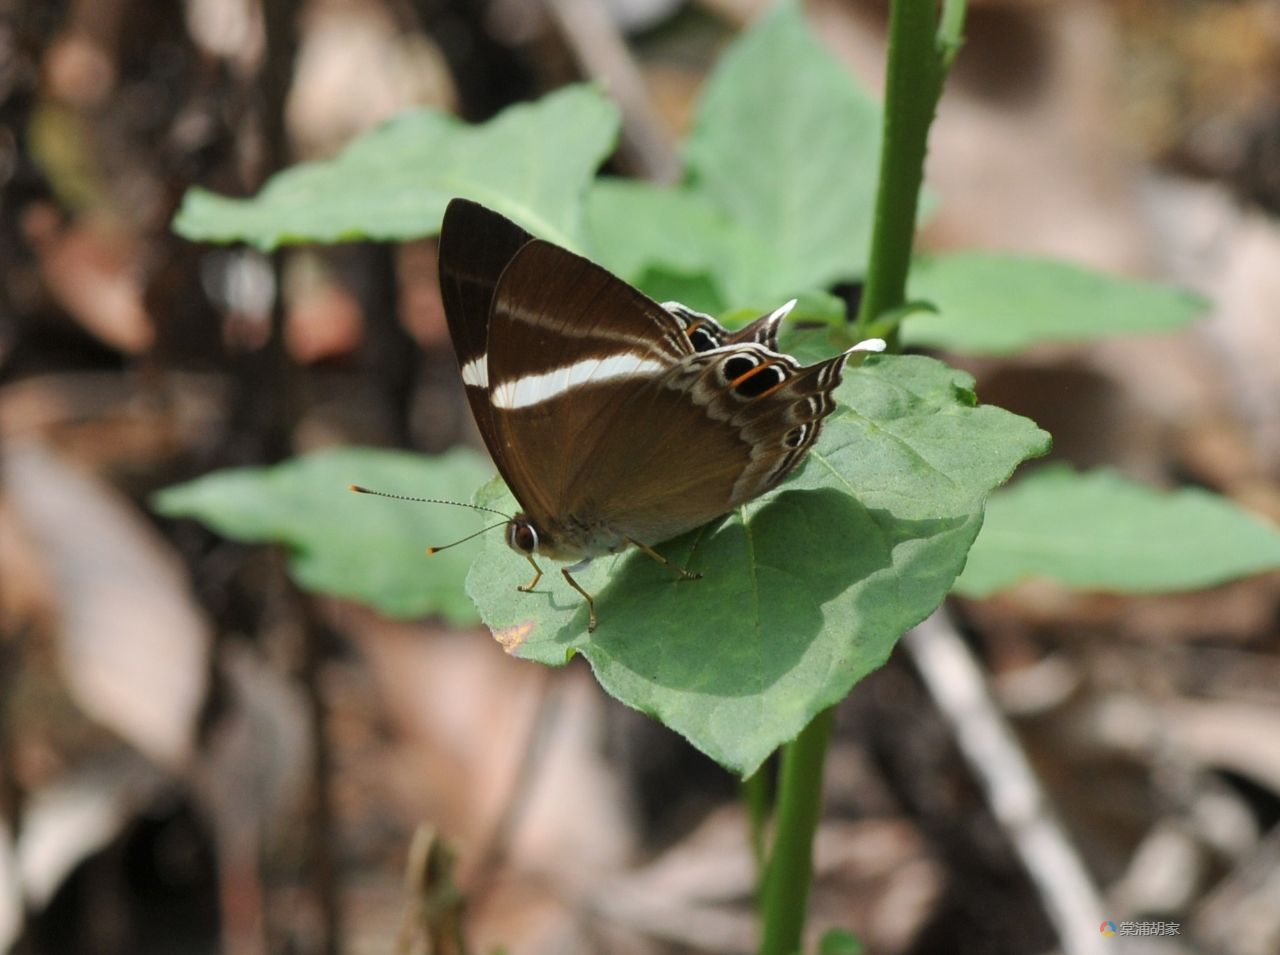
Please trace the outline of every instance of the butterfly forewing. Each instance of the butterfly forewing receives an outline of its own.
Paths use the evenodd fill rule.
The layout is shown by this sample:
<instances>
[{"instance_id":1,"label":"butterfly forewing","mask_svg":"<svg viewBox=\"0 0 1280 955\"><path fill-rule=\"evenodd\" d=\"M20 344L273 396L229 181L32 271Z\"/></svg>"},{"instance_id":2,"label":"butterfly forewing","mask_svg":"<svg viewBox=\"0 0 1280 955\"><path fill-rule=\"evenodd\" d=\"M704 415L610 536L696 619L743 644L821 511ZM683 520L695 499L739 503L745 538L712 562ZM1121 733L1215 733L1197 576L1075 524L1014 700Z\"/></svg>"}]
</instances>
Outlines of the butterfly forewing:
<instances>
[{"instance_id":1,"label":"butterfly forewing","mask_svg":"<svg viewBox=\"0 0 1280 955\"><path fill-rule=\"evenodd\" d=\"M734 486L751 458L751 447L743 441L737 429L699 413L690 415L690 392L684 387L689 363L700 366L703 353L627 397L616 409L630 423L625 435L609 428L599 433L588 460L581 462L567 489L570 510L597 515L615 534L646 542L660 542L712 520L732 507Z\"/></svg>"},{"instance_id":2,"label":"butterfly forewing","mask_svg":"<svg viewBox=\"0 0 1280 955\"><path fill-rule=\"evenodd\" d=\"M591 460L592 451L606 431L620 426L614 414L619 404L695 350L677 323L662 307L594 263L551 244L536 239L520 248L500 277L491 308L488 359L489 399L496 438L490 452L504 460L513 492L539 529L550 529L567 516L575 478Z\"/></svg>"},{"instance_id":3,"label":"butterfly forewing","mask_svg":"<svg viewBox=\"0 0 1280 955\"><path fill-rule=\"evenodd\" d=\"M502 462L494 451L493 425L487 387L487 359L490 314L495 291L501 274L520 248L532 239L531 235L504 217L466 199L453 199L447 207L441 230L439 249L439 273L441 294L450 333L469 403L479 431L504 478L510 483Z\"/></svg>"}]
</instances>

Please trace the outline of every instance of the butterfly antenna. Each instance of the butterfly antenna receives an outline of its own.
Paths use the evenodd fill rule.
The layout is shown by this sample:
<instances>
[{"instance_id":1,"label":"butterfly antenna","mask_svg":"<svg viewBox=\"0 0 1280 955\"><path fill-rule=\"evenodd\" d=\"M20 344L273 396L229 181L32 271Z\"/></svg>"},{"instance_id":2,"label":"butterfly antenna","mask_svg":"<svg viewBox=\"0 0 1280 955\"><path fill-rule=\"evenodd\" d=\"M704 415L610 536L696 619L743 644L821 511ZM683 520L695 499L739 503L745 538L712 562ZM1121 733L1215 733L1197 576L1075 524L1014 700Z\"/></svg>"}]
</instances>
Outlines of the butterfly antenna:
<instances>
[{"instance_id":1,"label":"butterfly antenna","mask_svg":"<svg viewBox=\"0 0 1280 955\"><path fill-rule=\"evenodd\" d=\"M429 547L425 550L428 555L432 555L460 544L468 541L488 531L504 525L506 521L490 525L470 535L446 545Z\"/></svg>"},{"instance_id":2,"label":"butterfly antenna","mask_svg":"<svg viewBox=\"0 0 1280 955\"><path fill-rule=\"evenodd\" d=\"M511 520L511 516L501 511L483 506L441 499L432 499L395 494L371 489L358 485L353 484L348 487L352 492L377 496L397 500L419 503L445 504L493 513L503 517L504 521L487 526L461 539L445 545L428 547L426 553L431 555L465 542L470 540L488 531L501 526Z\"/></svg>"},{"instance_id":3,"label":"butterfly antenna","mask_svg":"<svg viewBox=\"0 0 1280 955\"><path fill-rule=\"evenodd\" d=\"M349 490L353 492L409 502L441 504L456 506L493 513L503 517L508 520L512 519L511 515L488 507L443 499L432 499L395 494L371 489L358 485L349 485Z\"/></svg>"}]
</instances>

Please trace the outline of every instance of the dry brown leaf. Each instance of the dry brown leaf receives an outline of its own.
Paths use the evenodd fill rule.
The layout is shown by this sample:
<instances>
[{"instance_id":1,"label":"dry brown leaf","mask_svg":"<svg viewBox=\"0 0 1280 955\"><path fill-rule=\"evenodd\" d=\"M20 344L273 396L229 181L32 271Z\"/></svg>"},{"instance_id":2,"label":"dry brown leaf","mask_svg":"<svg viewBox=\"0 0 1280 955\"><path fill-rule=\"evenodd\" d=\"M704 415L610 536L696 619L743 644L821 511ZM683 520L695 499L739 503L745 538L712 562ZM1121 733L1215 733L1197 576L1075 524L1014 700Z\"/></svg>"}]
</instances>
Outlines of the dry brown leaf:
<instances>
[{"instance_id":1,"label":"dry brown leaf","mask_svg":"<svg viewBox=\"0 0 1280 955\"><path fill-rule=\"evenodd\" d=\"M212 54L232 61L241 73L248 73L258 67L265 50L265 35L260 6L250 0L188 0L185 9L187 27L194 41Z\"/></svg>"},{"instance_id":2,"label":"dry brown leaf","mask_svg":"<svg viewBox=\"0 0 1280 955\"><path fill-rule=\"evenodd\" d=\"M1158 644L1195 641L1211 642L1217 645L1246 645L1256 643L1260 636L1272 631L1280 603L1280 571L1257 575L1209 589L1185 593L1131 597L1124 601L1121 622L1126 637Z\"/></svg>"},{"instance_id":3,"label":"dry brown leaf","mask_svg":"<svg viewBox=\"0 0 1280 955\"><path fill-rule=\"evenodd\" d=\"M510 873L502 876L480 905L474 909L470 936L475 952L504 951L511 955L669 955L672 948L628 926L621 926L598 913L586 911L578 903L570 902L552 886L527 874Z\"/></svg>"},{"instance_id":4,"label":"dry brown leaf","mask_svg":"<svg viewBox=\"0 0 1280 955\"><path fill-rule=\"evenodd\" d=\"M552 671L510 658L479 632L456 633L431 626L390 622L352 604L325 603L327 619L354 639L369 667L366 675L347 668L330 673L325 690L333 708L329 734L335 765L335 805L346 832L371 828L362 822L380 815L384 831L388 807L406 834L425 820L460 851L459 887L468 894L468 927L477 952L503 945L514 955L608 952L656 955L656 950L629 930L609 929L582 901L600 880L622 871L634 852L633 824L625 796L602 756L603 706L599 690L584 670ZM379 927L362 922L359 932L363 945L376 947ZM601 932L617 933L602 950Z\"/></svg>"},{"instance_id":5,"label":"dry brown leaf","mask_svg":"<svg viewBox=\"0 0 1280 955\"><path fill-rule=\"evenodd\" d=\"M400 323L419 345L425 348L439 348L448 344L449 338L440 292L437 267L437 245L429 239L402 243L395 249Z\"/></svg>"},{"instance_id":6,"label":"dry brown leaf","mask_svg":"<svg viewBox=\"0 0 1280 955\"><path fill-rule=\"evenodd\" d=\"M1169 411L1198 420L1239 419L1247 429L1262 467L1273 474L1280 460L1280 370L1280 323L1276 323L1276 302L1280 302L1280 227L1270 218L1254 210L1242 209L1236 199L1221 185L1167 177L1149 177L1144 194L1151 238L1164 274L1175 283L1203 294L1212 304L1210 315L1182 345L1195 353L1178 359L1203 389L1216 386L1216 391L1204 391L1173 395L1179 400ZM1164 356L1132 350L1108 359L1108 366L1154 403L1168 406L1169 388L1157 385L1170 380Z\"/></svg>"},{"instance_id":7,"label":"dry brown leaf","mask_svg":"<svg viewBox=\"0 0 1280 955\"><path fill-rule=\"evenodd\" d=\"M450 109L456 100L451 74L437 46L423 34L405 31L383 4L311 3L302 24L301 39L286 115L289 132L303 157L331 155L350 138L409 106L427 105Z\"/></svg>"},{"instance_id":8,"label":"dry brown leaf","mask_svg":"<svg viewBox=\"0 0 1280 955\"><path fill-rule=\"evenodd\" d=\"M119 734L156 762L173 770L185 766L192 757L197 716L205 698L210 637L208 625L188 594L185 572L158 534L136 513L133 505L109 487L68 467L42 446L17 443L5 449L4 476L9 502L46 564L57 603L59 662L70 694L88 715Z\"/></svg>"},{"instance_id":9,"label":"dry brown leaf","mask_svg":"<svg viewBox=\"0 0 1280 955\"><path fill-rule=\"evenodd\" d=\"M333 282L316 283L299 297L294 298L289 309L285 331L286 344L291 355L299 364L312 364L327 360L351 356L358 350L363 336L363 316L358 302L350 291Z\"/></svg>"},{"instance_id":10,"label":"dry brown leaf","mask_svg":"<svg viewBox=\"0 0 1280 955\"><path fill-rule=\"evenodd\" d=\"M313 752L308 715L301 691L269 666L249 645L231 641L222 644L218 667L224 679L225 697L219 720L209 729L207 743L190 775L195 798L210 819L219 857L219 887L227 952L245 954L263 951L266 891L262 883L262 860L289 849L290 840L297 840L307 820L305 801L309 793Z\"/></svg>"},{"instance_id":11,"label":"dry brown leaf","mask_svg":"<svg viewBox=\"0 0 1280 955\"><path fill-rule=\"evenodd\" d=\"M586 900L588 909L639 933L702 952L739 953L753 949L759 929L751 902L758 876L748 841L748 823L741 807L731 806L714 812L692 834L649 865L596 886ZM819 827L815 847L810 951L823 931L836 926L854 931L873 952L890 953L904 951L937 905L943 890L942 872L911 825L898 819L868 819L855 822L828 820Z\"/></svg>"},{"instance_id":12,"label":"dry brown leaf","mask_svg":"<svg viewBox=\"0 0 1280 955\"><path fill-rule=\"evenodd\" d=\"M414 821L429 819L462 853L460 881L472 879L477 858L505 826L503 852L509 866L549 874L569 887L589 883L598 873L620 870L634 849L627 803L601 757L603 713L598 687L577 667L555 672L510 658L479 632L456 633L419 625L389 622L352 605L330 604L330 618L354 638L372 668L374 698L379 700L403 747L398 757L399 769L379 782ZM529 747L536 747L530 766L523 765Z\"/></svg>"},{"instance_id":13,"label":"dry brown leaf","mask_svg":"<svg viewBox=\"0 0 1280 955\"><path fill-rule=\"evenodd\" d=\"M1280 797L1280 712L1276 708L1220 701L1202 702L1185 700L1160 708L1160 723L1170 742L1202 765L1216 769L1224 769L1246 777Z\"/></svg>"},{"instance_id":14,"label":"dry brown leaf","mask_svg":"<svg viewBox=\"0 0 1280 955\"><path fill-rule=\"evenodd\" d=\"M118 752L108 760L72 771L56 784L34 793L24 812L22 829L16 847L23 894L28 904L37 909L44 907L79 863L115 839L125 827L168 783L163 775L132 753Z\"/></svg>"},{"instance_id":15,"label":"dry brown leaf","mask_svg":"<svg viewBox=\"0 0 1280 955\"><path fill-rule=\"evenodd\" d=\"M1231 955L1272 955L1280 946L1280 829L1273 828L1259 843L1253 852L1230 872L1203 901L1193 914L1192 934L1203 946L1202 950Z\"/></svg>"},{"instance_id":16,"label":"dry brown leaf","mask_svg":"<svg viewBox=\"0 0 1280 955\"><path fill-rule=\"evenodd\" d=\"M45 55L44 73L49 93L54 97L82 109L99 108L115 89L118 78L112 52L101 46L101 38L74 31L65 31L53 41Z\"/></svg>"},{"instance_id":17,"label":"dry brown leaf","mask_svg":"<svg viewBox=\"0 0 1280 955\"><path fill-rule=\"evenodd\" d=\"M203 373L172 373L149 382L156 387L140 395L138 381L112 372L81 371L28 377L0 387L0 442L28 441L52 446L95 473L151 473L169 466L176 454L206 449L225 423L228 382L215 375Z\"/></svg>"},{"instance_id":18,"label":"dry brown leaf","mask_svg":"<svg viewBox=\"0 0 1280 955\"><path fill-rule=\"evenodd\" d=\"M25 211L23 225L27 240L37 252L42 278L52 298L87 331L108 345L130 354L140 354L150 350L156 331L144 305L143 289L138 268L140 250L130 237L91 220L80 221L64 226L59 225L57 212L50 207L32 206Z\"/></svg>"},{"instance_id":19,"label":"dry brown leaf","mask_svg":"<svg viewBox=\"0 0 1280 955\"><path fill-rule=\"evenodd\" d=\"M24 901L20 890L17 856L9 828L4 819L0 819L0 950L8 952L21 929Z\"/></svg>"},{"instance_id":20,"label":"dry brown leaf","mask_svg":"<svg viewBox=\"0 0 1280 955\"><path fill-rule=\"evenodd\" d=\"M210 729L208 743L193 774L201 801L219 823L222 837L251 848L253 855L280 842L296 825L300 802L308 788L313 755L306 701L301 690L274 670L248 644L229 640L219 651L219 669L225 681L223 707L218 722Z\"/></svg>"},{"instance_id":21,"label":"dry brown leaf","mask_svg":"<svg viewBox=\"0 0 1280 955\"><path fill-rule=\"evenodd\" d=\"M1118 57L1113 14L1102 0L1082 0L1071 3L1004 3L973 6L965 26L966 37L931 130L926 180L939 201L923 235L927 245L938 250L984 248L1050 255L1121 272L1143 271L1149 266L1130 159L1115 132L1119 106L1113 91ZM872 91L882 90L885 52L883 4L850 4L841 0L819 0L810 5L811 17L822 39Z\"/></svg>"}]
</instances>

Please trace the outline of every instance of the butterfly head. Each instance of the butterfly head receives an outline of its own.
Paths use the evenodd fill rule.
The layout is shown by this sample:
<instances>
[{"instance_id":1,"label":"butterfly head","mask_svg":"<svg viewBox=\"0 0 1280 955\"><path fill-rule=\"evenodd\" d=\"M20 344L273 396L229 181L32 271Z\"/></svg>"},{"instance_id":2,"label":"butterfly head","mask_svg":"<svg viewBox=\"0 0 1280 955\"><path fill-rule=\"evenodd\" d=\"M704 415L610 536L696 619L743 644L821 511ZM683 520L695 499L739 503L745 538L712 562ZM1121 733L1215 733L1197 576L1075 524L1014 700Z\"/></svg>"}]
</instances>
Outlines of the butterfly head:
<instances>
[{"instance_id":1,"label":"butterfly head","mask_svg":"<svg viewBox=\"0 0 1280 955\"><path fill-rule=\"evenodd\" d=\"M522 513L518 513L506 523L505 537L506 543L511 549L526 555L531 555L537 550L539 543L539 536L531 521Z\"/></svg>"}]
</instances>

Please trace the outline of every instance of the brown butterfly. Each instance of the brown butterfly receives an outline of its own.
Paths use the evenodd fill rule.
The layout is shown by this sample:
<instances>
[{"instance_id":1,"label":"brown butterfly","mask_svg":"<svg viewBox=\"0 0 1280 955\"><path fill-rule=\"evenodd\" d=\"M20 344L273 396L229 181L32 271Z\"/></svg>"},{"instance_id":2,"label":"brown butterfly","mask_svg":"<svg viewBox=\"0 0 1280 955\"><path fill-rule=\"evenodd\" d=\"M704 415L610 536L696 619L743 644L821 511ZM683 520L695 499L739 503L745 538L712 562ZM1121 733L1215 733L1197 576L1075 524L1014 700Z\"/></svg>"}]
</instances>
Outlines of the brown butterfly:
<instances>
[{"instance_id":1,"label":"brown butterfly","mask_svg":"<svg viewBox=\"0 0 1280 955\"><path fill-rule=\"evenodd\" d=\"M491 458L522 509L506 523L506 543L529 559L536 576L519 590L530 591L543 576L533 555L578 562L561 570L565 580L587 600L590 632L597 622L593 598L571 576L593 558L634 546L666 565L652 546L689 531L774 488L804 457L836 403L831 395L852 352L883 350L881 340L866 341L833 358L806 367L776 349L776 331L794 301L733 333L713 319L676 303L659 304L588 259L531 235L506 218L469 200L453 199L445 212L439 247L440 284L447 319L470 406Z\"/></svg>"}]
</instances>

